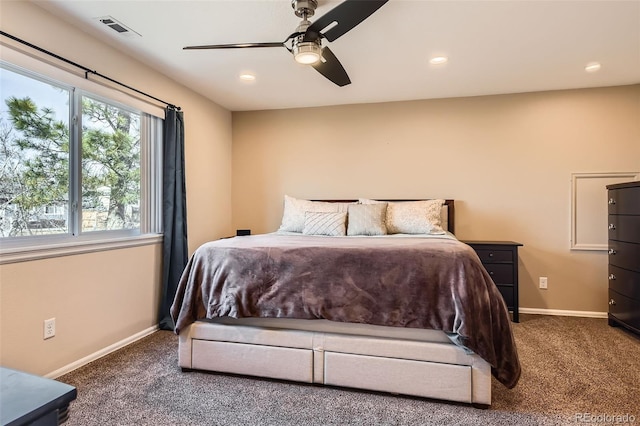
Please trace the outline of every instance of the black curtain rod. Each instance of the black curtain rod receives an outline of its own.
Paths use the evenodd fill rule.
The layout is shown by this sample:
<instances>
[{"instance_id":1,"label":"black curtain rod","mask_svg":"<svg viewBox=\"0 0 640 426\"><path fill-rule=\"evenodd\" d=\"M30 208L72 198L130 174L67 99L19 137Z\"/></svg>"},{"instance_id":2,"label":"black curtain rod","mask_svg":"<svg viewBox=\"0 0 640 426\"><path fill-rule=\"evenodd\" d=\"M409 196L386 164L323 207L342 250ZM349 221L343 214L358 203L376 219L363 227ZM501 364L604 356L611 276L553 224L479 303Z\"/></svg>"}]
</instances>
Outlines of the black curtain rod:
<instances>
[{"instance_id":1,"label":"black curtain rod","mask_svg":"<svg viewBox=\"0 0 640 426\"><path fill-rule=\"evenodd\" d=\"M44 53L70 65L74 66L83 70L85 74L85 79L88 79L88 74L92 74L116 84L154 100L164 104L168 107L180 111L181 108L127 85L77 63L67 59L47 50L32 44L26 41L0 30L1 35L11 39L38 51Z\"/></svg>"}]
</instances>

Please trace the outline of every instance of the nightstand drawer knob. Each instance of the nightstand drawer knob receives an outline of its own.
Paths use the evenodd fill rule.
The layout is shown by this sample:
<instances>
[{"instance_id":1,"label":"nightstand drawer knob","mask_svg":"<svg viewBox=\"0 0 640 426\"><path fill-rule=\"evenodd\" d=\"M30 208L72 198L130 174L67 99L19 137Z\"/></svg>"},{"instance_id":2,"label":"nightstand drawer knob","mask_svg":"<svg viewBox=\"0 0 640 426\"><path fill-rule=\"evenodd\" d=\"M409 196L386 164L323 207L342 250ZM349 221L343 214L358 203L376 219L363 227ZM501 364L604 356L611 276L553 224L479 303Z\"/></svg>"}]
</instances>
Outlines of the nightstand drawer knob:
<instances>
[{"instance_id":1,"label":"nightstand drawer knob","mask_svg":"<svg viewBox=\"0 0 640 426\"><path fill-rule=\"evenodd\" d=\"M492 276L495 274L493 273L495 272L491 271L488 273Z\"/></svg>"},{"instance_id":2,"label":"nightstand drawer knob","mask_svg":"<svg viewBox=\"0 0 640 426\"><path fill-rule=\"evenodd\" d=\"M615 205L616 203L615 199L611 198L610 198L608 202L609 205Z\"/></svg>"},{"instance_id":3,"label":"nightstand drawer knob","mask_svg":"<svg viewBox=\"0 0 640 426\"><path fill-rule=\"evenodd\" d=\"M615 273L614 275L613 273L609 275L609 280L616 280L616 278Z\"/></svg>"},{"instance_id":4,"label":"nightstand drawer knob","mask_svg":"<svg viewBox=\"0 0 640 426\"><path fill-rule=\"evenodd\" d=\"M611 230L615 230L616 228L615 224L609 224L608 229Z\"/></svg>"},{"instance_id":5,"label":"nightstand drawer knob","mask_svg":"<svg viewBox=\"0 0 640 426\"><path fill-rule=\"evenodd\" d=\"M489 253L489 257L493 257L494 255L494 253Z\"/></svg>"},{"instance_id":6,"label":"nightstand drawer knob","mask_svg":"<svg viewBox=\"0 0 640 426\"><path fill-rule=\"evenodd\" d=\"M615 255L617 253L616 250L612 249L609 249L608 254L611 255Z\"/></svg>"},{"instance_id":7,"label":"nightstand drawer knob","mask_svg":"<svg viewBox=\"0 0 640 426\"><path fill-rule=\"evenodd\" d=\"M610 299L609 304L609 305L614 306L612 305L616 305L616 303L614 299Z\"/></svg>"}]
</instances>

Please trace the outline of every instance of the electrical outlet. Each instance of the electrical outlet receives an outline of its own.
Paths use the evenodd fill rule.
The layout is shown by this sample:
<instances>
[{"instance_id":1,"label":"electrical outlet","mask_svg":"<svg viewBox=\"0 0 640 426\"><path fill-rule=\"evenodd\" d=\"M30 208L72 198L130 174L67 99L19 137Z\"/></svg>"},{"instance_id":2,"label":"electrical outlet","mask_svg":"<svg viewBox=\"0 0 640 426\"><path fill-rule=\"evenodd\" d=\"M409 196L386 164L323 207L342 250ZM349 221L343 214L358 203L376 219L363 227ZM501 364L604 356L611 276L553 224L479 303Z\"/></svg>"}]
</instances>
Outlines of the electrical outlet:
<instances>
[{"instance_id":1,"label":"electrical outlet","mask_svg":"<svg viewBox=\"0 0 640 426\"><path fill-rule=\"evenodd\" d=\"M44 321L44 338L45 340L51 338L55 336L55 318L51 318Z\"/></svg>"},{"instance_id":2,"label":"electrical outlet","mask_svg":"<svg viewBox=\"0 0 640 426\"><path fill-rule=\"evenodd\" d=\"M542 289L547 289L548 283L548 278L546 277L539 277L539 288Z\"/></svg>"}]
</instances>

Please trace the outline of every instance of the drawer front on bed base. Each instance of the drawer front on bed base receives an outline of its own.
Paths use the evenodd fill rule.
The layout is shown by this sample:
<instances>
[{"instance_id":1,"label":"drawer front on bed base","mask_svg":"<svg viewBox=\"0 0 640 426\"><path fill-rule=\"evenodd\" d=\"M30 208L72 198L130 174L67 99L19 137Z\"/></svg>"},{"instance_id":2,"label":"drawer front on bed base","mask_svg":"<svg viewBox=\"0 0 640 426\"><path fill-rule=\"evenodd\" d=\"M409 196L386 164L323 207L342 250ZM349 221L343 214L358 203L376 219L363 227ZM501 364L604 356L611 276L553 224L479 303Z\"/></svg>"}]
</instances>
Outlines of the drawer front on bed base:
<instances>
[{"instance_id":1,"label":"drawer front on bed base","mask_svg":"<svg viewBox=\"0 0 640 426\"><path fill-rule=\"evenodd\" d=\"M313 382L313 351L309 349L300 349L248 344L197 340L192 340L192 368L196 369L273 378L311 383Z\"/></svg>"},{"instance_id":2,"label":"drawer front on bed base","mask_svg":"<svg viewBox=\"0 0 640 426\"><path fill-rule=\"evenodd\" d=\"M325 352L324 382L328 385L342 386L447 400L472 403L472 366L455 365L398 359L330 352Z\"/></svg>"}]
</instances>

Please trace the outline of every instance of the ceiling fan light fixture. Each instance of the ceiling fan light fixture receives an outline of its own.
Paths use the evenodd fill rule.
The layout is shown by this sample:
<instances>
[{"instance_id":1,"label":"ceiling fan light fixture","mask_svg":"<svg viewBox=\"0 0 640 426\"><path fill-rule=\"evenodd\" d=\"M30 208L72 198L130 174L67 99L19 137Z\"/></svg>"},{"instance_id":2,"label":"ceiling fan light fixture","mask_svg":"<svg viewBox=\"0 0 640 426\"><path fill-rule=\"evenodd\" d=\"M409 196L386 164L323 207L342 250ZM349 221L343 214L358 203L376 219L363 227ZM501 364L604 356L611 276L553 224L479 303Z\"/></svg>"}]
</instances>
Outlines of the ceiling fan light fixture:
<instances>
[{"instance_id":1,"label":"ceiling fan light fixture","mask_svg":"<svg viewBox=\"0 0 640 426\"><path fill-rule=\"evenodd\" d=\"M328 46L322 47L322 39L332 42L350 31L388 2L390 0L344 0L312 23L307 19L314 15L319 2L318 0L290 0L296 16L302 19L294 32L281 42L271 42L220 44L185 46L182 50L219 49L260 48L283 47L293 55L296 62L305 65L311 65L317 72L336 85L340 87L351 84L351 80L340 62Z\"/></svg>"},{"instance_id":2,"label":"ceiling fan light fixture","mask_svg":"<svg viewBox=\"0 0 640 426\"><path fill-rule=\"evenodd\" d=\"M300 42L295 45L294 46L292 51L295 59L298 63L305 65L310 65L316 63L320 60L321 56L321 49L317 42Z\"/></svg>"}]
</instances>

